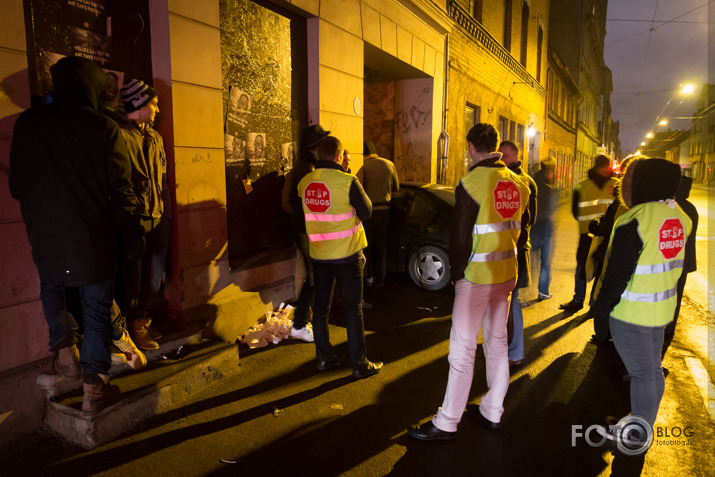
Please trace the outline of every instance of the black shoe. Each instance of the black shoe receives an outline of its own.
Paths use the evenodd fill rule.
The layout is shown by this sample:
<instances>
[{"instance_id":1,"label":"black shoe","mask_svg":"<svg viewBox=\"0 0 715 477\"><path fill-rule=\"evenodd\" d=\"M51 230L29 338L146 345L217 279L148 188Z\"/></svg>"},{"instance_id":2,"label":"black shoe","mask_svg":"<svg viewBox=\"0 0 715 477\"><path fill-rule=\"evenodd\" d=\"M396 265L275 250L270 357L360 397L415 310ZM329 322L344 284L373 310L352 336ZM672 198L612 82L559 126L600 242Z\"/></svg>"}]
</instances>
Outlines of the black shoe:
<instances>
[{"instance_id":1,"label":"black shoe","mask_svg":"<svg viewBox=\"0 0 715 477\"><path fill-rule=\"evenodd\" d=\"M479 405L475 404L467 404L467 414L474 418L482 425L487 428L491 430L496 430L501 427L501 423L497 422L493 422L485 418L482 414L480 410Z\"/></svg>"},{"instance_id":2,"label":"black shoe","mask_svg":"<svg viewBox=\"0 0 715 477\"><path fill-rule=\"evenodd\" d=\"M342 360L334 354L333 354L324 360L318 360L316 364L316 368L320 371L325 371L332 368L336 368L342 366L343 364Z\"/></svg>"},{"instance_id":3,"label":"black shoe","mask_svg":"<svg viewBox=\"0 0 715 477\"><path fill-rule=\"evenodd\" d=\"M367 361L366 364L354 369L353 374L354 379L362 379L378 374L380 370L383 366L383 362L373 362Z\"/></svg>"},{"instance_id":4,"label":"black shoe","mask_svg":"<svg viewBox=\"0 0 715 477\"><path fill-rule=\"evenodd\" d=\"M583 303L584 302L580 301L571 300L570 302L563 304L559 305L559 308L566 311L577 311L583 308Z\"/></svg>"},{"instance_id":5,"label":"black shoe","mask_svg":"<svg viewBox=\"0 0 715 477\"><path fill-rule=\"evenodd\" d=\"M441 430L435 426L431 421L431 420L420 426L415 425L408 429L408 435L414 438L427 441L432 440L452 440L456 438L456 432L449 432Z\"/></svg>"}]
</instances>

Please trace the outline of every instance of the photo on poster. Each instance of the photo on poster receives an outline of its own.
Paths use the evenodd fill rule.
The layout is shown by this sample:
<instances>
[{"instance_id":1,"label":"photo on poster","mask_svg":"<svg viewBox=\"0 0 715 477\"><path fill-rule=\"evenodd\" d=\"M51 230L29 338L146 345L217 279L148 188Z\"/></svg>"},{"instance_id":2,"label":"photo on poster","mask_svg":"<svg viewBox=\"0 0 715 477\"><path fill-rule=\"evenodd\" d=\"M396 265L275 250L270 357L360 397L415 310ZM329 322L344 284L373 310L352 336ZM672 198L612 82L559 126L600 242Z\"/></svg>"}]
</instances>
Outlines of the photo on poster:
<instances>
[{"instance_id":1,"label":"photo on poster","mask_svg":"<svg viewBox=\"0 0 715 477\"><path fill-rule=\"evenodd\" d=\"M124 76L124 72L107 69L103 69L106 75L106 80L102 95L103 95L103 99L112 103L118 100L119 93L123 84Z\"/></svg>"},{"instance_id":2,"label":"photo on poster","mask_svg":"<svg viewBox=\"0 0 715 477\"><path fill-rule=\"evenodd\" d=\"M251 162L252 164L256 163L260 161L261 163L265 162L266 154L266 133L248 133L248 148L250 155Z\"/></svg>"},{"instance_id":3,"label":"photo on poster","mask_svg":"<svg viewBox=\"0 0 715 477\"><path fill-rule=\"evenodd\" d=\"M284 143L280 146L282 166L288 171L294 163L295 159L296 142L287 142L289 143Z\"/></svg>"},{"instance_id":4,"label":"photo on poster","mask_svg":"<svg viewBox=\"0 0 715 477\"><path fill-rule=\"evenodd\" d=\"M52 77L50 71L51 66L53 65L62 58L66 56L61 54L45 51L41 51L41 76L43 92L46 93L50 92L52 89Z\"/></svg>"},{"instance_id":5,"label":"photo on poster","mask_svg":"<svg viewBox=\"0 0 715 477\"><path fill-rule=\"evenodd\" d=\"M229 127L244 130L247 128L252 102L250 96L235 86L232 86L229 93L229 102L226 122L227 124L227 133L232 134L229 131ZM232 123L232 127L228 125Z\"/></svg>"},{"instance_id":6,"label":"photo on poster","mask_svg":"<svg viewBox=\"0 0 715 477\"><path fill-rule=\"evenodd\" d=\"M230 105L229 110L231 112L250 112L251 108L251 99L249 95L237 87L233 85L230 89L229 98Z\"/></svg>"},{"instance_id":7,"label":"photo on poster","mask_svg":"<svg viewBox=\"0 0 715 477\"><path fill-rule=\"evenodd\" d=\"M246 158L246 142L242 139L238 137L226 134L224 135L225 145L224 147L225 151L225 162L229 165L235 165L244 162Z\"/></svg>"}]
</instances>

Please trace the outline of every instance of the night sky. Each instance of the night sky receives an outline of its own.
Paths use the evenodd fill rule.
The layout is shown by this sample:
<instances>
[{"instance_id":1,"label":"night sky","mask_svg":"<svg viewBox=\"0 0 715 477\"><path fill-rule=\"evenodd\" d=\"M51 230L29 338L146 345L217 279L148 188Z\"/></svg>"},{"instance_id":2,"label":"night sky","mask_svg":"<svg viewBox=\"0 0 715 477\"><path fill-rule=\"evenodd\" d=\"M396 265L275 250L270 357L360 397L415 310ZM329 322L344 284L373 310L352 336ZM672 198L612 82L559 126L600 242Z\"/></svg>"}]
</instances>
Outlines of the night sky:
<instances>
[{"instance_id":1,"label":"night sky","mask_svg":"<svg viewBox=\"0 0 715 477\"><path fill-rule=\"evenodd\" d=\"M613 75L613 92L611 97L612 117L614 121L620 121L620 139L623 152L636 150L649 131L657 132L672 129L691 129L690 119L674 119L692 116L695 111L695 99L707 81L708 49L708 12L715 9L715 0L610 0L608 4L605 45L605 60ZM680 85L692 83L696 90L688 96L680 94ZM655 120L659 117L668 119L668 125L660 127ZM715 53L711 48L710 55Z\"/></svg>"}]
</instances>

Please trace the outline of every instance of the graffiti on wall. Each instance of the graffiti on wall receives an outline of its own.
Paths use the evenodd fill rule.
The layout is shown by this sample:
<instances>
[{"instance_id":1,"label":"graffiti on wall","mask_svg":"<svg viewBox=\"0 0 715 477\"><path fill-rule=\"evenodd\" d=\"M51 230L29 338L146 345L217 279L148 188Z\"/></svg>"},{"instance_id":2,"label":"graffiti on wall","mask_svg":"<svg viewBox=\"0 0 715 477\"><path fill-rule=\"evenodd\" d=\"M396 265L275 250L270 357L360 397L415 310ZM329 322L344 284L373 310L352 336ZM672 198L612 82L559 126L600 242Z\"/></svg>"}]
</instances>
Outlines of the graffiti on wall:
<instances>
[{"instance_id":1,"label":"graffiti on wall","mask_svg":"<svg viewBox=\"0 0 715 477\"><path fill-rule=\"evenodd\" d=\"M429 182L431 178L432 118L433 89L431 79L416 79L397 82L396 103L396 112L394 118L395 142L395 163L400 179L404 181Z\"/></svg>"},{"instance_id":2,"label":"graffiti on wall","mask_svg":"<svg viewBox=\"0 0 715 477\"><path fill-rule=\"evenodd\" d=\"M363 136L365 141L372 141L376 147L378 156L392 161L394 157L394 124L395 82L388 83L381 83L365 84L365 106L364 115Z\"/></svg>"}]
</instances>

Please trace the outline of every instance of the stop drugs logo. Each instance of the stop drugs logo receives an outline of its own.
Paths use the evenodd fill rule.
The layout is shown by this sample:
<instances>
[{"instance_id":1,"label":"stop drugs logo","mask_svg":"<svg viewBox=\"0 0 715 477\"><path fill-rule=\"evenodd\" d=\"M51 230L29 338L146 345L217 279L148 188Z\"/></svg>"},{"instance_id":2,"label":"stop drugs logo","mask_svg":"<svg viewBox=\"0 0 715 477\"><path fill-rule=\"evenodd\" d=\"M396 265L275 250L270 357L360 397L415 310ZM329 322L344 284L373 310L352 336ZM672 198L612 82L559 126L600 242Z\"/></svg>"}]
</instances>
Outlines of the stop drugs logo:
<instances>
[{"instance_id":1,"label":"stop drugs logo","mask_svg":"<svg viewBox=\"0 0 715 477\"><path fill-rule=\"evenodd\" d=\"M684 228L679 218L669 218L664 221L659 230L659 250L665 259L671 259L675 257L683 250L685 242Z\"/></svg>"},{"instance_id":2,"label":"stop drugs logo","mask_svg":"<svg viewBox=\"0 0 715 477\"><path fill-rule=\"evenodd\" d=\"M331 196L330 191L324 183L318 182L311 182L306 188L304 192L304 203L309 210L314 213L323 213L327 211L331 204Z\"/></svg>"},{"instance_id":3,"label":"stop drugs logo","mask_svg":"<svg viewBox=\"0 0 715 477\"><path fill-rule=\"evenodd\" d=\"M514 215L521 207L520 192L516 184L510 181L499 180L493 192L494 196L495 211L504 219L512 218Z\"/></svg>"}]
</instances>

